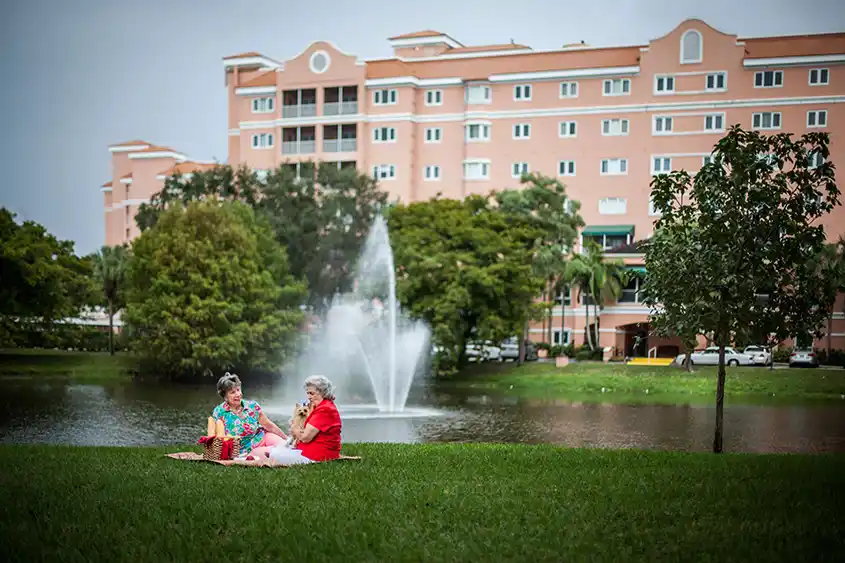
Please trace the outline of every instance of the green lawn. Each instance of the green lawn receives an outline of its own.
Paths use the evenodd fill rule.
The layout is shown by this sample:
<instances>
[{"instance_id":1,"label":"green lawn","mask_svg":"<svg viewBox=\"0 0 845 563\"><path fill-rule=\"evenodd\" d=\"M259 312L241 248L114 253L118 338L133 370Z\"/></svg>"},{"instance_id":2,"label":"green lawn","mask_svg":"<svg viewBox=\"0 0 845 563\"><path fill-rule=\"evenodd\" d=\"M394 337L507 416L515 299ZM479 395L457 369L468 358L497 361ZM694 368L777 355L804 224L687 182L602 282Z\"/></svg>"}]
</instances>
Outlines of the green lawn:
<instances>
[{"instance_id":1,"label":"green lawn","mask_svg":"<svg viewBox=\"0 0 845 563\"><path fill-rule=\"evenodd\" d=\"M836 561L845 550L845 514L842 510L845 455L748 455L564 449L548 446L504 445L346 445L345 453L362 455L364 460L278 470L229 467L167 459L162 454L179 448L101 448L0 445L0 552L4 560L123 561L585 561Z\"/></svg>"},{"instance_id":2,"label":"green lawn","mask_svg":"<svg viewBox=\"0 0 845 563\"><path fill-rule=\"evenodd\" d=\"M125 379L130 376L130 371L136 364L133 358L125 353L118 353L114 356L98 352L74 352L57 350L29 349L0 349L0 377L63 377L78 380L90 380Z\"/></svg>"},{"instance_id":3,"label":"green lawn","mask_svg":"<svg viewBox=\"0 0 845 563\"><path fill-rule=\"evenodd\" d=\"M710 403L714 401L717 377L717 367L696 367L692 375L676 367L628 366L621 364L580 363L557 369L553 363L529 363L519 367L511 364L485 364L467 369L457 380L458 385L482 389L491 389L527 397L553 397L587 401L617 401L673 404L686 403ZM726 400L733 403L839 402L845 407L845 370L801 369L774 369L738 367L728 369L726 379Z\"/></svg>"}]
</instances>

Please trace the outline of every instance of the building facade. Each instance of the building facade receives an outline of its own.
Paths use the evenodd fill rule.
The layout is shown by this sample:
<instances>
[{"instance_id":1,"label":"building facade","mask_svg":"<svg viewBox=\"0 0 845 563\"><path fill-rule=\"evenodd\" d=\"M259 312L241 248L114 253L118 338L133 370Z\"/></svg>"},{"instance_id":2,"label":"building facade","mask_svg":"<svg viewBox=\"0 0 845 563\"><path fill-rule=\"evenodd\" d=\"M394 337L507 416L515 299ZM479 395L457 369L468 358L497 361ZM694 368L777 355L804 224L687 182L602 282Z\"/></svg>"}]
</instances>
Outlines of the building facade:
<instances>
[{"instance_id":1,"label":"building facade","mask_svg":"<svg viewBox=\"0 0 845 563\"><path fill-rule=\"evenodd\" d=\"M737 38L692 18L646 45L594 48L581 43L543 52L516 43L468 47L443 32L425 31L389 38L394 57L364 62L325 41L314 42L293 59L281 62L255 52L223 58L228 99L229 164L244 164L260 170L285 165L307 175L311 160L353 166L373 174L391 196L405 202L425 200L440 194L451 199L518 186L522 172L538 172L559 177L571 198L579 201L586 225L578 239L591 238L632 267L642 267L643 257L635 244L651 236L656 215L650 203L649 185L653 174L681 169L696 173L727 128L734 124L767 132L832 131L845 120L845 33L785 37ZM108 241L133 236L132 207L147 191L130 193L126 180L164 176L172 165L193 166L183 154L165 163L161 148L135 145L111 147L115 161L111 189L106 195ZM647 335L647 311L640 303L635 280L616 303L606 304L600 315L600 343L628 355L637 336ZM575 292L560 297L553 314L551 337L554 343L583 343L587 314ZM840 299L827 337L818 345L845 349L845 320ZM831 241L845 232L845 211L841 207L823 221ZM678 343L649 337L642 346L669 355ZM831 135L831 159L843 162L845 146L838 135ZM540 324L530 329L534 340L545 339ZM124 201L123 214L113 217L118 201Z\"/></svg>"}]
</instances>

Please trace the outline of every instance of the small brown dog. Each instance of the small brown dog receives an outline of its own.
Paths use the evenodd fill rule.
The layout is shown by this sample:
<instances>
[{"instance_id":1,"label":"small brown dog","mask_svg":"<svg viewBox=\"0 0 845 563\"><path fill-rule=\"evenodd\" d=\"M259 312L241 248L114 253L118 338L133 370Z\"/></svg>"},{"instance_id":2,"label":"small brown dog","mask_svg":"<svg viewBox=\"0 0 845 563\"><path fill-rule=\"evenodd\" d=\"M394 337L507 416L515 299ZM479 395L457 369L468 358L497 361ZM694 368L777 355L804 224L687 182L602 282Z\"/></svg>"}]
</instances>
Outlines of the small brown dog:
<instances>
[{"instance_id":1,"label":"small brown dog","mask_svg":"<svg viewBox=\"0 0 845 563\"><path fill-rule=\"evenodd\" d=\"M310 414L313 408L310 403L296 403L294 407L293 414L289 422L291 431L295 428L303 430L305 425L305 421ZM296 447L297 441L291 433L286 443L290 448Z\"/></svg>"}]
</instances>

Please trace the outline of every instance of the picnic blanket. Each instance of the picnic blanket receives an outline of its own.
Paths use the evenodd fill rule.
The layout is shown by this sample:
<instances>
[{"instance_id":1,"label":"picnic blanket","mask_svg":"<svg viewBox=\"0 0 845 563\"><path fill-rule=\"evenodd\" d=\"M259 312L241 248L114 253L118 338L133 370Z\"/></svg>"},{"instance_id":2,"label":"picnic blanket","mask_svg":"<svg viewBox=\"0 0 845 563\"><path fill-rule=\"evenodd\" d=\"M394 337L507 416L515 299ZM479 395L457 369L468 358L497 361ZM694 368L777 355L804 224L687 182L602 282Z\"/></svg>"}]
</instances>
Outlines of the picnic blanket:
<instances>
[{"instance_id":1,"label":"picnic blanket","mask_svg":"<svg viewBox=\"0 0 845 563\"><path fill-rule=\"evenodd\" d=\"M204 460L202 454L195 452L178 452L176 453L164 454L169 458L186 461L205 461L211 463L228 466L232 465L256 467L273 467L277 468L286 467L292 467L292 465L284 464L270 458L249 461L245 460L220 460L218 461ZM330 461L359 461L363 458L359 456L348 456L342 455L336 460ZM328 462L319 462L323 464Z\"/></svg>"}]
</instances>

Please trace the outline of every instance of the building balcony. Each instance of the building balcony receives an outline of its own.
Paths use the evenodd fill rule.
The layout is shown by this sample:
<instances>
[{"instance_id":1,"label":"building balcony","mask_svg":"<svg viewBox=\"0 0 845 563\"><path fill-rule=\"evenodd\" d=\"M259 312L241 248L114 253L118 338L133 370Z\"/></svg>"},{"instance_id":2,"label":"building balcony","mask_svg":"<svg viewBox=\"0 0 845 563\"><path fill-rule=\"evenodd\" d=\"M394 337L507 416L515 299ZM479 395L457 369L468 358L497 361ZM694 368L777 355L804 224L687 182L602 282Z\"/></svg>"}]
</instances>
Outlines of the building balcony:
<instances>
[{"instance_id":1,"label":"building balcony","mask_svg":"<svg viewBox=\"0 0 845 563\"><path fill-rule=\"evenodd\" d=\"M284 141L282 144L282 154L296 155L303 154L312 154L316 152L316 140L303 140L301 141Z\"/></svg>"},{"instance_id":2,"label":"building balcony","mask_svg":"<svg viewBox=\"0 0 845 563\"><path fill-rule=\"evenodd\" d=\"M328 116L341 115L353 115L358 113L358 101L348 101L346 102L326 102L324 105L324 115Z\"/></svg>"},{"instance_id":3,"label":"building balcony","mask_svg":"<svg viewBox=\"0 0 845 563\"><path fill-rule=\"evenodd\" d=\"M323 152L353 152L357 151L357 139L353 138L347 139L327 139L323 141Z\"/></svg>"},{"instance_id":4,"label":"building balcony","mask_svg":"<svg viewBox=\"0 0 845 563\"><path fill-rule=\"evenodd\" d=\"M292 105L284 105L282 111L282 118L288 118L312 117L316 116L317 104L305 103L304 104Z\"/></svg>"}]
</instances>

